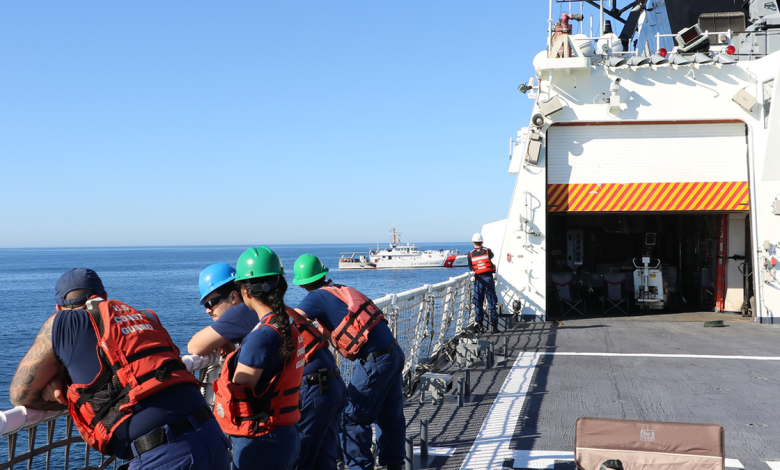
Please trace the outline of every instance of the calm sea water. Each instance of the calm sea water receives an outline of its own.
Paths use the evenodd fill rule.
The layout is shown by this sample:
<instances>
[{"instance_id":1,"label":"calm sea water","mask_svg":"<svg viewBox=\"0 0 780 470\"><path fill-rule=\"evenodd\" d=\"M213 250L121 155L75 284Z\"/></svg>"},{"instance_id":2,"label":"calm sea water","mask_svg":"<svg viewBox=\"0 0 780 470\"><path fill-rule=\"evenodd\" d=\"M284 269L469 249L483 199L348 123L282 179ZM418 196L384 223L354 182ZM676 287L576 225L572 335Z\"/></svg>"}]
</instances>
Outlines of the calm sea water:
<instances>
[{"instance_id":1,"label":"calm sea water","mask_svg":"<svg viewBox=\"0 0 780 470\"><path fill-rule=\"evenodd\" d=\"M0 332L4 353L0 358L0 410L9 410L8 387L17 365L30 346L38 330L46 318L54 312L54 284L61 274L71 268L82 267L94 269L101 277L109 297L121 300L137 308L148 308L156 312L178 346L185 353L187 343L193 334L212 322L199 302L197 285L199 272L210 264L220 262L234 264L246 246L202 246L196 247L70 248L42 249L0 249ZM316 254L330 270L330 277L336 282L352 286L374 299L390 293L397 293L424 285L438 283L465 272L467 268L442 268L393 270L338 271L338 257L341 252L366 251L370 245L280 245L270 246L280 257L287 271L289 287L285 303L295 307L306 291L292 284L292 266L298 256L305 253ZM463 254L471 248L471 243L432 243L421 246L426 249L457 249Z\"/></svg>"}]
</instances>

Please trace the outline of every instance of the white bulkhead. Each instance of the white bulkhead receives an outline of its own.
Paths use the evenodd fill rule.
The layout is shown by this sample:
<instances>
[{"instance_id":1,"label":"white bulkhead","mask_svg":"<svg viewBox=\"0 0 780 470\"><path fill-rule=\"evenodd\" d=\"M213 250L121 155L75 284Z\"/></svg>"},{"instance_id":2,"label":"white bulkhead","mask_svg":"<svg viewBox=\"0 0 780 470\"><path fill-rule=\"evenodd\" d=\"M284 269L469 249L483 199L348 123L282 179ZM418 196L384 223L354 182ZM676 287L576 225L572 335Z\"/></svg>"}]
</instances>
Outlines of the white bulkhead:
<instances>
[{"instance_id":1,"label":"white bulkhead","mask_svg":"<svg viewBox=\"0 0 780 470\"><path fill-rule=\"evenodd\" d=\"M552 29L548 50L537 56L535 75L524 88L536 100L528 128L521 131L513 148L510 172L517 177L507 220L485 226L486 246L501 247L497 251L497 293L506 310L537 320L605 309L606 299L624 292L632 310L642 309L641 287L632 278L645 256L657 265L667 299L661 308L667 312L702 311L742 312L763 323L780 322L780 285L776 261L780 256L780 114L773 104L780 104L780 51L765 51L764 55L723 59L731 36L698 56L676 48L661 57L646 33L645 50L584 55L581 38L570 49L562 46L568 38ZM669 37L658 37L657 44L668 44ZM639 60L653 56L658 65ZM570 307L576 301L582 301L573 311Z\"/></svg>"}]
</instances>

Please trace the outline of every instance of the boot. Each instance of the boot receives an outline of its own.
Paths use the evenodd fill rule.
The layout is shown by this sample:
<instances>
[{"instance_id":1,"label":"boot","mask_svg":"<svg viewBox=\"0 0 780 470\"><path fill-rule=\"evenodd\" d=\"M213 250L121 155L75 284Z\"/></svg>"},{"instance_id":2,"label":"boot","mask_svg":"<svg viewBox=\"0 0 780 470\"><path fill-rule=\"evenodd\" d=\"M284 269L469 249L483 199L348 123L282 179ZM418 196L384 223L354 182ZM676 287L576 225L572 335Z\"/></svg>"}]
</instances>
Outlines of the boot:
<instances>
[{"instance_id":1,"label":"boot","mask_svg":"<svg viewBox=\"0 0 780 470\"><path fill-rule=\"evenodd\" d=\"M491 328L492 326L491 333L499 333L498 324L497 320L495 320L491 322Z\"/></svg>"},{"instance_id":2,"label":"boot","mask_svg":"<svg viewBox=\"0 0 780 470\"><path fill-rule=\"evenodd\" d=\"M475 323L475 327L474 329L475 333L482 333L486 331L484 324L482 321L479 321Z\"/></svg>"},{"instance_id":3,"label":"boot","mask_svg":"<svg viewBox=\"0 0 780 470\"><path fill-rule=\"evenodd\" d=\"M401 470L405 467L404 466L403 464L387 464L387 470Z\"/></svg>"}]
</instances>

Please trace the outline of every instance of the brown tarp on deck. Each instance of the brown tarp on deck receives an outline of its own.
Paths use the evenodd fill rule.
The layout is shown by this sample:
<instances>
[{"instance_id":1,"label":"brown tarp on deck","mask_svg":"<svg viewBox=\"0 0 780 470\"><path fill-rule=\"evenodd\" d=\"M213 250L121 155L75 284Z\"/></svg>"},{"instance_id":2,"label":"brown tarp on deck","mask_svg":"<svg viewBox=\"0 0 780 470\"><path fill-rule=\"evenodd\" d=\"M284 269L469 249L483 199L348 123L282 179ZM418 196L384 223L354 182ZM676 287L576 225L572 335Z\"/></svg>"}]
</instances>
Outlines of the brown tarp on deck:
<instances>
[{"instance_id":1,"label":"brown tarp on deck","mask_svg":"<svg viewBox=\"0 0 780 470\"><path fill-rule=\"evenodd\" d=\"M620 460L625 470L723 470L725 466L725 439L723 427L719 425L606 419L582 417L577 420L575 431L575 461L579 470L598 470L604 461L612 459Z\"/></svg>"}]
</instances>

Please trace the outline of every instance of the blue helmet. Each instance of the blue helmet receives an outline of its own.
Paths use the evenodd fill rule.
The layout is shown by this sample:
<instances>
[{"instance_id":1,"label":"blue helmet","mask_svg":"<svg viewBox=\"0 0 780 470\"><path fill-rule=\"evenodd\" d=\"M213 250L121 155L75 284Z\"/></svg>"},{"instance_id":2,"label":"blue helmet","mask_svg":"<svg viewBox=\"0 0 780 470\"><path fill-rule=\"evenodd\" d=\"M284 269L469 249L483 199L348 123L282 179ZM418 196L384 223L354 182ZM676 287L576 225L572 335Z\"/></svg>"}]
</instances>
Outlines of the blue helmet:
<instances>
[{"instance_id":1,"label":"blue helmet","mask_svg":"<svg viewBox=\"0 0 780 470\"><path fill-rule=\"evenodd\" d=\"M236 273L236 269L225 263L213 264L202 270L199 276L199 291L201 295L200 306L205 303L204 299L215 290L228 283L234 281Z\"/></svg>"}]
</instances>

